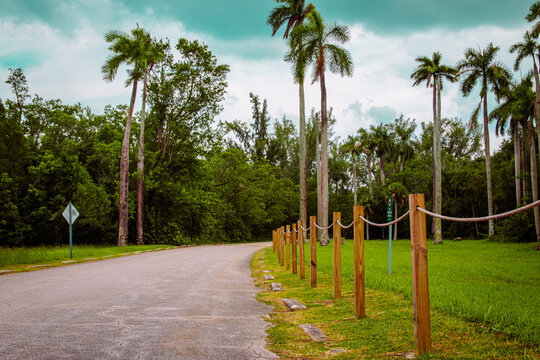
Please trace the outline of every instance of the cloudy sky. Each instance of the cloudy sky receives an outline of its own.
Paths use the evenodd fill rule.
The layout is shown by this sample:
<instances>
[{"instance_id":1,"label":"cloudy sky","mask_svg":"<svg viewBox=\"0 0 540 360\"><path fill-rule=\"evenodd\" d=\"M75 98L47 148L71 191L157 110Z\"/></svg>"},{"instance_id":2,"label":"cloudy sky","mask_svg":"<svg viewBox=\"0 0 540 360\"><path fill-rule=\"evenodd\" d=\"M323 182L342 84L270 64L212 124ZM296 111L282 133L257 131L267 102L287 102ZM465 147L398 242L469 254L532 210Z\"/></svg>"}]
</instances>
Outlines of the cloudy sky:
<instances>
[{"instance_id":1,"label":"cloudy sky","mask_svg":"<svg viewBox=\"0 0 540 360\"><path fill-rule=\"evenodd\" d=\"M103 35L112 29L128 32L138 24L157 38L169 38L173 44L180 37L204 41L220 62L231 66L228 91L221 119L249 121L251 112L249 100L250 91L268 100L269 110L273 118L287 117L297 123L298 115L297 86L293 83L289 65L283 62L286 46L279 33L273 38L266 20L275 0L159 0L0 0L0 99L13 98L8 85L3 83L9 73L8 68L23 67L31 92L46 98L60 98L66 103L80 103L90 106L95 113L101 113L106 104L129 103L130 90L123 87L126 72L121 70L113 83L103 82L100 70L109 53ZM441 51L444 64L452 65L462 58L464 50L469 47L484 48L490 41L501 48L498 59L513 68L514 55L508 53L508 47L519 41L530 26L524 19L532 0L387 0L381 1L359 0L312 0L325 20L349 26L352 40L344 46L351 52L355 67L352 78L327 75L328 102L338 120L335 130L338 136L344 137L372 124L391 121L400 114L416 119L417 123L432 121L431 92L425 86L411 87L410 75L416 67L415 57L430 56L435 51ZM476 92L463 99L456 84L447 84L443 93L442 110L443 117L458 117L466 122L479 98ZM319 87L317 83L306 87L306 109L320 106ZM523 62L522 73L530 70L531 62ZM501 143L492 134L492 150Z\"/></svg>"}]
</instances>

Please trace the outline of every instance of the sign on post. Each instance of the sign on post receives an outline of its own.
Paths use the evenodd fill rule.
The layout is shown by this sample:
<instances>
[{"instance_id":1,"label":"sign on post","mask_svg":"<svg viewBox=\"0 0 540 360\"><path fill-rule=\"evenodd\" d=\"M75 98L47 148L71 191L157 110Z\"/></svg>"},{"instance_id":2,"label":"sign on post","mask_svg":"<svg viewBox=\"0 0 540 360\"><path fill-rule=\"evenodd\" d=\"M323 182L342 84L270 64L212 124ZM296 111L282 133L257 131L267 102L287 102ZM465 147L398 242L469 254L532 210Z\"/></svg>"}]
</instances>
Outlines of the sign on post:
<instances>
[{"instance_id":1,"label":"sign on post","mask_svg":"<svg viewBox=\"0 0 540 360\"><path fill-rule=\"evenodd\" d=\"M79 213L72 203L69 203L67 207L65 209L62 214L68 223L69 225L69 235L70 255L70 259L72 259L72 225L75 221L79 215Z\"/></svg>"},{"instance_id":2,"label":"sign on post","mask_svg":"<svg viewBox=\"0 0 540 360\"><path fill-rule=\"evenodd\" d=\"M393 218L393 198L390 194L387 198L387 222L391 222ZM389 248L388 269L388 274L391 274L391 255L392 235L392 225L390 225L389 228Z\"/></svg>"}]
</instances>

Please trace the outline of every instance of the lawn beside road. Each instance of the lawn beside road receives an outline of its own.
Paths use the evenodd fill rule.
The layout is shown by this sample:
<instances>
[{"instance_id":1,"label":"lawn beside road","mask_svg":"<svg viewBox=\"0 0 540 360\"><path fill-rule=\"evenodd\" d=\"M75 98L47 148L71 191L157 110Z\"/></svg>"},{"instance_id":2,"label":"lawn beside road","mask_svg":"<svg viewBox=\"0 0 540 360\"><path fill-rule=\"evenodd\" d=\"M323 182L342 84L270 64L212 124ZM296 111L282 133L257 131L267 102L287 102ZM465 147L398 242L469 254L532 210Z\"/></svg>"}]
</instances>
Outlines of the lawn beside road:
<instances>
[{"instance_id":1,"label":"lawn beside road","mask_svg":"<svg viewBox=\"0 0 540 360\"><path fill-rule=\"evenodd\" d=\"M402 240L392 243L392 274L388 275L388 241L365 241L366 304L367 319L356 321L353 312L353 242L348 239L342 249L343 299L335 301L332 294L332 245L317 248L318 254L319 285L317 289L310 288L308 270L305 280L300 281L298 275L293 275L280 266L276 255L270 250L266 252L265 265L283 286L286 292L260 293L260 299L277 307L270 320L277 326L269 330L271 350L279 352L285 358L303 357L312 358L364 358L401 356L414 348L411 280L411 258L410 241ZM531 244L512 244L481 241L445 242L441 245L428 244L429 287L431 304L433 352L430 358L492 359L496 358L525 359L539 358L540 332L540 254ZM311 323L319 326L330 339L324 343L309 342L297 324ZM295 298L307 305L307 311L291 313L286 311L279 299L285 297ZM335 347L348 351L338 355L329 352ZM309 246L305 246L307 271L309 268ZM267 291L268 283L260 280L260 285Z\"/></svg>"},{"instance_id":2,"label":"lawn beside road","mask_svg":"<svg viewBox=\"0 0 540 360\"><path fill-rule=\"evenodd\" d=\"M29 267L37 265L58 266L63 265L62 261L69 261L69 246L60 246L56 247L28 247L6 248L0 248L0 270L26 271L34 269ZM108 257L121 256L121 254L131 254L137 251L144 251L168 248L170 245L137 245L121 247L115 246L102 246L78 245L73 247L73 261L78 262L85 261L85 259L103 259Z\"/></svg>"}]
</instances>

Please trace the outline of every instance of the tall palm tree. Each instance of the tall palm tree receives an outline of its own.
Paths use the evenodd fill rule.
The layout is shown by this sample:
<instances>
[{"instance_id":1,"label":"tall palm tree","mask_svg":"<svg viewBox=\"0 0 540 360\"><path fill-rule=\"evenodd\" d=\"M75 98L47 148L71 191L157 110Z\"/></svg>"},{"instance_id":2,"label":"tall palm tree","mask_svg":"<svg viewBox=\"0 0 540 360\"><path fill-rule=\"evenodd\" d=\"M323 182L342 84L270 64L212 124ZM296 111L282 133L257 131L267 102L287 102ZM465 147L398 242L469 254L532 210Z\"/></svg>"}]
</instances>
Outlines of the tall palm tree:
<instances>
[{"instance_id":1,"label":"tall palm tree","mask_svg":"<svg viewBox=\"0 0 540 360\"><path fill-rule=\"evenodd\" d=\"M371 156L375 151L376 147L376 143L372 134L364 129L362 128L358 130L359 137L360 135L360 140L362 151L366 156L367 170L367 182L369 195L372 196L373 192L371 180Z\"/></svg>"},{"instance_id":2,"label":"tall palm tree","mask_svg":"<svg viewBox=\"0 0 540 360\"><path fill-rule=\"evenodd\" d=\"M362 153L360 138L359 136L354 136L348 135L347 140L341 145L340 150L340 154L350 154L352 162L353 188L354 202L354 206L358 205L357 204L357 181L356 164L358 156Z\"/></svg>"},{"instance_id":3,"label":"tall palm tree","mask_svg":"<svg viewBox=\"0 0 540 360\"><path fill-rule=\"evenodd\" d=\"M374 143L376 144L375 151L379 159L380 174L380 178L381 184L384 184L386 180L386 158L388 154L392 151L393 144L393 140L391 135L389 131L389 124L380 124L376 126L372 125L370 127Z\"/></svg>"},{"instance_id":4,"label":"tall palm tree","mask_svg":"<svg viewBox=\"0 0 540 360\"><path fill-rule=\"evenodd\" d=\"M129 141L133 115L134 106L137 92L137 86L143 72L143 65L141 61L141 54L145 51L145 47L140 45L145 44L146 32L138 26L131 31L131 35L126 33L114 30L109 32L105 35L105 41L112 44L108 48L112 53L101 68L104 80L111 82L115 77L120 66L124 63L133 67L128 70L129 77L126 83L126 87L132 84L132 91L129 109L126 121L124 136L121 151L119 182L119 223L118 246L123 246L127 245L128 235L128 193L129 171Z\"/></svg>"},{"instance_id":5,"label":"tall palm tree","mask_svg":"<svg viewBox=\"0 0 540 360\"><path fill-rule=\"evenodd\" d=\"M168 43L159 42L151 39L149 34L145 33L140 44L143 50L141 52L140 61L144 63L143 69L144 75L143 87L142 104L140 119L140 131L138 145L137 183L137 214L136 218L137 230L137 244L140 245L144 244L144 233L143 229L144 211L144 137L146 110L147 87L148 83L148 75L152 70L155 64L161 61L165 58L165 51L168 47Z\"/></svg>"},{"instance_id":6,"label":"tall palm tree","mask_svg":"<svg viewBox=\"0 0 540 360\"><path fill-rule=\"evenodd\" d=\"M321 188L322 226L326 228L328 221L328 124L327 101L325 77L326 66L331 72L338 73L342 76L352 76L353 64L350 53L345 49L334 43L335 42L342 44L350 40L349 30L348 27L335 24L326 25L318 11L313 10L309 13L307 24L299 26L292 34L296 39L302 39L302 41L293 39L293 44L302 44L303 51L309 64L313 64L313 72L312 83L319 81L321 92ZM328 242L328 231L324 230L322 234L321 245L326 245Z\"/></svg>"},{"instance_id":7,"label":"tall palm tree","mask_svg":"<svg viewBox=\"0 0 540 360\"><path fill-rule=\"evenodd\" d=\"M502 95L503 102L491 112L490 117L497 120L497 132L503 132L506 125L507 120L510 119L510 127L513 133L514 139L515 167L516 171L516 194L518 194L520 181L517 171L519 168L519 151L518 126L521 125L524 129L523 134L529 134L529 143L531 174L531 184L533 201L538 201L538 182L536 158L536 145L534 139L534 125L533 121L535 113L535 105L536 95L532 88L532 82L530 74L518 84L512 84L503 90ZM540 241L539 230L540 232L540 209L535 207L534 212L537 241ZM521 198L517 197L518 205L521 206Z\"/></svg>"},{"instance_id":8,"label":"tall palm tree","mask_svg":"<svg viewBox=\"0 0 540 360\"><path fill-rule=\"evenodd\" d=\"M293 51L294 44L289 43L291 50L286 57L286 61L290 61L293 65L294 80L299 86L299 163L300 179L299 210L300 218L303 224L307 224L307 159L306 136L305 104L304 85L304 73L306 66L306 59L302 52L302 39L299 38L300 43L297 47L298 51ZM268 17L267 22L272 28L272 36L274 36L280 27L287 23L283 38L288 38L289 32L302 24L309 13L314 10L314 6L310 3L305 6L305 0L275 0L280 5L273 9Z\"/></svg>"},{"instance_id":9,"label":"tall palm tree","mask_svg":"<svg viewBox=\"0 0 540 360\"><path fill-rule=\"evenodd\" d=\"M488 203L488 215L493 215L493 206L492 183L490 154L489 131L488 127L489 121L488 112L487 97L490 90L498 97L500 94L500 89L506 85L510 78L509 72L502 63L495 61L495 57L500 48L491 43L484 49L476 50L472 48L466 49L464 54L465 58L457 63L457 67L460 73L466 74L461 84L461 90L464 96L468 96L479 82L480 88L480 101L472 114L470 121L470 127L476 126L480 109L483 108L483 117L484 145L486 168L487 191ZM494 225L493 220L489 220L489 236L494 236Z\"/></svg>"},{"instance_id":10,"label":"tall palm tree","mask_svg":"<svg viewBox=\"0 0 540 360\"><path fill-rule=\"evenodd\" d=\"M528 57L532 58L533 64L533 73L535 81L536 97L535 113L536 127L538 135L538 147L540 151L540 79L538 66L536 56L540 56L540 52L539 45L534 36L527 30L523 37L523 42L514 44L509 49L511 53L517 52L517 56L514 65L514 70L518 70L521 63L524 59Z\"/></svg>"},{"instance_id":11,"label":"tall palm tree","mask_svg":"<svg viewBox=\"0 0 540 360\"><path fill-rule=\"evenodd\" d=\"M445 79L452 81L456 81L457 70L450 66L441 64L441 60L442 56L440 52L434 52L431 59L427 57L419 57L415 59L419 64L415 71L410 76L414 80L413 87L425 81L427 87L432 86L433 90L433 122L434 126L433 137L433 154L434 164L433 175L434 179L433 206L433 211L440 214L442 210L442 172L441 149L441 100L442 80ZM441 219L437 218L433 218L433 223L434 243L438 244L442 243L442 238Z\"/></svg>"}]
</instances>

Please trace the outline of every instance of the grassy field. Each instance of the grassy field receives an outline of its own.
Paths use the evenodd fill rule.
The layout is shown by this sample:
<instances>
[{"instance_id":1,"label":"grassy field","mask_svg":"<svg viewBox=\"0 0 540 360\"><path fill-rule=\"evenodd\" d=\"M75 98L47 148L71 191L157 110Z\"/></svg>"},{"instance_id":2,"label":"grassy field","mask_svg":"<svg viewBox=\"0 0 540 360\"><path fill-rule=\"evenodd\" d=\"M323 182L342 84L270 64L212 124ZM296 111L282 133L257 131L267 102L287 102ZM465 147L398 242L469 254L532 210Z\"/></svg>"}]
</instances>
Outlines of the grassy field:
<instances>
[{"instance_id":1,"label":"grassy field","mask_svg":"<svg viewBox=\"0 0 540 360\"><path fill-rule=\"evenodd\" d=\"M69 246L61 246L57 247L40 247L0 248L0 270L23 270L28 269L26 266L40 264L53 266L62 265L61 261L65 261L69 260ZM143 251L169 247L168 245L149 245L120 247L114 246L107 247L99 246L79 245L73 248L73 260L77 261L82 261L89 258L100 258L111 255L118 256L121 254L131 253L137 251Z\"/></svg>"},{"instance_id":2,"label":"grassy field","mask_svg":"<svg viewBox=\"0 0 540 360\"><path fill-rule=\"evenodd\" d=\"M318 247L319 288L310 289L309 280L301 281L279 266L276 256L270 251L266 251L265 266L287 290L283 293L261 293L260 299L277 306L271 320L276 326L270 330L271 348L285 358L370 358L400 356L414 348L411 286L410 241L402 240L393 243L392 275L387 273L388 241L367 241L365 247L367 302L367 320L355 321L353 314L353 264L352 241L347 241L342 249L343 299L334 300L332 294L332 246ZM429 282L432 319L433 353L428 358L455 359L539 359L540 328L540 252L534 250L532 244L507 244L482 241L446 242L442 245L428 245ZM323 343L310 343L296 325L304 323L318 324L331 341ZM308 311L301 313L286 312L279 299L283 297L296 298L308 305ZM329 352L337 346L348 351L337 355ZM267 290L268 284L260 281L261 286Z\"/></svg>"}]
</instances>

